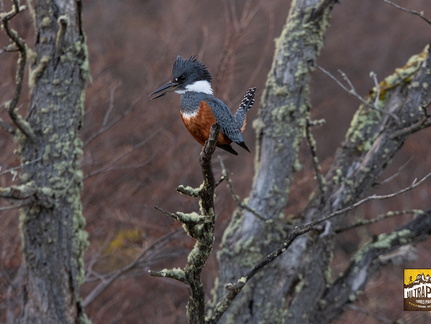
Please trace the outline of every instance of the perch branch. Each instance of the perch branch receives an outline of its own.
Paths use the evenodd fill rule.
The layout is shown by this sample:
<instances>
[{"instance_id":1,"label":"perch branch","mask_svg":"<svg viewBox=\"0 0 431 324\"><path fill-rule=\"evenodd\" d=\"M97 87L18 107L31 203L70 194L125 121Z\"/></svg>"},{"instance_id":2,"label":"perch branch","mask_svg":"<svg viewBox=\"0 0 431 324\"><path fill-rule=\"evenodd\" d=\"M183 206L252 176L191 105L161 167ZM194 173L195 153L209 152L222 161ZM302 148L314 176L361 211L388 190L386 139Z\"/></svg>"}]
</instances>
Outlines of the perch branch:
<instances>
[{"instance_id":1,"label":"perch branch","mask_svg":"<svg viewBox=\"0 0 431 324\"><path fill-rule=\"evenodd\" d=\"M200 162L203 178L203 183L197 190L187 186L179 186L177 189L180 193L199 198L200 213L180 213L182 212L170 213L165 211L158 207L155 208L172 218L183 223L183 227L187 234L188 234L196 240L193 250L188 254L187 263L184 268L164 269L160 271L149 271L150 275L160 277L168 277L184 283L188 286L190 294L187 306L187 316L190 323L204 323L205 311L205 295L200 277L201 272L212 250L214 242L215 215L214 208L214 192L217 184L215 180L211 162L212 156L215 150L220 127L217 123L211 127L209 138L206 142L200 154Z\"/></svg>"}]
</instances>

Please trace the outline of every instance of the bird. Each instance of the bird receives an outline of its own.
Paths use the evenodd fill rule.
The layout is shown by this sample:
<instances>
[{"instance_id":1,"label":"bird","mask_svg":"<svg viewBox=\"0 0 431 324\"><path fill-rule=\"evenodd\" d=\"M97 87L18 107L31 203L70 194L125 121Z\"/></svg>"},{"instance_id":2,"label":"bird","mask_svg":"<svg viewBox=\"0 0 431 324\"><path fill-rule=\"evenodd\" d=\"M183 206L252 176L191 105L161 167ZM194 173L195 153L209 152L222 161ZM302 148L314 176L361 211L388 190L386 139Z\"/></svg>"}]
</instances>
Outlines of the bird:
<instances>
[{"instance_id":1,"label":"bird","mask_svg":"<svg viewBox=\"0 0 431 324\"><path fill-rule=\"evenodd\" d=\"M180 95L180 114L184 124L192 136L202 145L208 140L211 126L216 123L220 126L220 130L217 140L216 146L234 155L238 155L231 145L232 141L244 149L251 152L244 141L242 134L246 126L246 113L251 108L254 103L254 95L257 88L251 88L247 90L238 109L234 115L225 103L213 95L213 90L211 86L212 77L205 64L199 61L196 56L192 56L186 59L178 55L173 64L171 80L153 92L149 95L151 99L159 98L171 92L174 92Z\"/></svg>"}]
</instances>

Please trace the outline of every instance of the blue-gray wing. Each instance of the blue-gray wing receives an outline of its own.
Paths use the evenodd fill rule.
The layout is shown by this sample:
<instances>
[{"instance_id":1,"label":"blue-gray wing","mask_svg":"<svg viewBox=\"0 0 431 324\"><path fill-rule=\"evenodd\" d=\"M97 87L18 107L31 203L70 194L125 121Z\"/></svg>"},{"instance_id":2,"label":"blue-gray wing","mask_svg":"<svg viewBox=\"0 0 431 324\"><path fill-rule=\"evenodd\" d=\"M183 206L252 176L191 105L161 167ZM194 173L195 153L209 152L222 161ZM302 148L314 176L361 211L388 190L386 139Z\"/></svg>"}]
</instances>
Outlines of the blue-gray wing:
<instances>
[{"instance_id":1,"label":"blue-gray wing","mask_svg":"<svg viewBox=\"0 0 431 324\"><path fill-rule=\"evenodd\" d=\"M240 128L235 118L229 108L222 101L217 98L209 95L204 99L211 108L214 115L218 124L219 124L221 128L221 132L228 136L233 142L238 143L243 143L244 141Z\"/></svg>"}]
</instances>

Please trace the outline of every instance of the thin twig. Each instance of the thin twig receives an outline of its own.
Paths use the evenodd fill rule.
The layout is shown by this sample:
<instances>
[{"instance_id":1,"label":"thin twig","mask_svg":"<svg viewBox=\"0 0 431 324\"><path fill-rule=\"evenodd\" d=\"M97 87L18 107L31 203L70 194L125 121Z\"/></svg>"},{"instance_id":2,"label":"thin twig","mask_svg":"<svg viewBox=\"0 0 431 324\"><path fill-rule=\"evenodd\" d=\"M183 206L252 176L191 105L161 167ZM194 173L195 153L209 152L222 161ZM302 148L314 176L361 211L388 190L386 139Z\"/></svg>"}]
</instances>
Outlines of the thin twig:
<instances>
[{"instance_id":1,"label":"thin twig","mask_svg":"<svg viewBox=\"0 0 431 324\"><path fill-rule=\"evenodd\" d=\"M121 82L119 82L115 87L111 88L110 92L110 96L108 108L106 112L103 120L102 127L106 127L107 124L109 120L109 118L115 106L114 107L115 91L121 86Z\"/></svg>"},{"instance_id":2,"label":"thin twig","mask_svg":"<svg viewBox=\"0 0 431 324\"><path fill-rule=\"evenodd\" d=\"M388 183L393 180L400 176L402 170L411 162L411 157L410 159L398 168L397 172L377 183L377 185L382 185Z\"/></svg>"},{"instance_id":3,"label":"thin twig","mask_svg":"<svg viewBox=\"0 0 431 324\"><path fill-rule=\"evenodd\" d=\"M15 167L10 168L3 171L0 171L0 176L6 174L10 173L14 173L18 170L23 168L29 165L40 161L43 158L37 158L37 159L23 163Z\"/></svg>"},{"instance_id":4,"label":"thin twig","mask_svg":"<svg viewBox=\"0 0 431 324\"><path fill-rule=\"evenodd\" d=\"M171 212L169 212L165 210L158 206L154 206L154 208L162 213L167 216L174 220L178 221L179 220L176 214Z\"/></svg>"},{"instance_id":5,"label":"thin twig","mask_svg":"<svg viewBox=\"0 0 431 324\"><path fill-rule=\"evenodd\" d=\"M119 117L118 117L110 122L105 124L106 114L105 116L102 127L96 132L90 135L84 142L84 147L86 146L98 137L106 132L118 123L130 113L135 108L136 104L140 102L143 98L143 97L136 99Z\"/></svg>"},{"instance_id":6,"label":"thin twig","mask_svg":"<svg viewBox=\"0 0 431 324\"><path fill-rule=\"evenodd\" d=\"M309 117L307 117L307 121L306 125L305 130L307 141L309 145L312 161L312 163L316 176L319 188L320 194L320 203L322 204L327 189L326 182L321 172L321 170L318 157L317 156L317 151L316 142L312 134L310 129L312 124Z\"/></svg>"},{"instance_id":7,"label":"thin twig","mask_svg":"<svg viewBox=\"0 0 431 324\"><path fill-rule=\"evenodd\" d=\"M341 227L337 228L334 233L339 233L353 229L358 227L376 223L388 218L401 215L414 214L423 214L424 212L423 210L413 209L412 210L392 211L386 212L388 213L381 214L374 218L370 219L362 219L354 223Z\"/></svg>"},{"instance_id":8,"label":"thin twig","mask_svg":"<svg viewBox=\"0 0 431 324\"><path fill-rule=\"evenodd\" d=\"M215 186L216 188L226 179L224 175L223 174L217 182L216 180Z\"/></svg>"},{"instance_id":9,"label":"thin twig","mask_svg":"<svg viewBox=\"0 0 431 324\"><path fill-rule=\"evenodd\" d=\"M222 169L222 174L225 179L229 190L233 198L239 207L249 212L257 218L262 221L266 222L269 220L267 219L266 219L255 210L251 208L245 203L241 199L234 189L232 181L224 164L223 160L219 157L220 165Z\"/></svg>"},{"instance_id":10,"label":"thin twig","mask_svg":"<svg viewBox=\"0 0 431 324\"><path fill-rule=\"evenodd\" d=\"M424 177L420 180L415 179L411 185L391 194L381 195L372 195L365 198L347 207L334 212L320 219L310 223L310 224L314 225L322 222L328 220L333 217L342 214L344 214L369 201L376 200L383 200L395 197L400 195L417 187L427 180L431 177L431 172Z\"/></svg>"},{"instance_id":11,"label":"thin twig","mask_svg":"<svg viewBox=\"0 0 431 324\"><path fill-rule=\"evenodd\" d=\"M413 124L407 127L401 129L390 134L390 139L394 139L412 134L418 131L431 126L431 118L425 115L420 120Z\"/></svg>"},{"instance_id":12,"label":"thin twig","mask_svg":"<svg viewBox=\"0 0 431 324\"><path fill-rule=\"evenodd\" d=\"M380 88L376 73L372 71L371 73L370 71L370 77L372 77L374 83L374 87L376 90L377 91L375 97L374 103L374 107L377 107L378 103L380 99Z\"/></svg>"},{"instance_id":13,"label":"thin twig","mask_svg":"<svg viewBox=\"0 0 431 324\"><path fill-rule=\"evenodd\" d=\"M345 306L350 309L352 310L363 314L367 316L377 320L378 321L376 322L392 324L390 323L395 323L398 321L394 321L389 318L386 317L379 314L376 314L369 311L363 308L356 305L350 304L349 304Z\"/></svg>"},{"instance_id":14,"label":"thin twig","mask_svg":"<svg viewBox=\"0 0 431 324\"><path fill-rule=\"evenodd\" d=\"M128 265L117 271L111 274L103 276L100 275L101 281L85 298L82 303L84 307L88 306L92 302L116 280L121 277L128 272L136 268L141 264L144 259L148 258L148 255L154 251L159 250L162 246L171 241L182 231L178 230L168 234L159 239L143 250L135 260Z\"/></svg>"},{"instance_id":15,"label":"thin twig","mask_svg":"<svg viewBox=\"0 0 431 324\"><path fill-rule=\"evenodd\" d=\"M0 127L2 128L12 135L15 135L16 134L16 130L8 123L1 119L0 120Z\"/></svg>"},{"instance_id":16,"label":"thin twig","mask_svg":"<svg viewBox=\"0 0 431 324\"><path fill-rule=\"evenodd\" d=\"M415 15L421 18L422 19L427 23L431 25L431 20L425 17L423 12L420 12L402 7L388 0L385 0L383 1L395 7L396 8L409 13L413 15Z\"/></svg>"},{"instance_id":17,"label":"thin twig","mask_svg":"<svg viewBox=\"0 0 431 324\"><path fill-rule=\"evenodd\" d=\"M145 165L149 163L154 157L154 155L149 158L142 163L132 166L114 167L116 164L129 155L135 152L141 148L146 144L154 137L158 134L159 130L149 137L133 146L132 148L121 154L120 154L111 160L105 165L96 170L89 172L85 175L84 180L100 174L117 170L122 169L137 168Z\"/></svg>"},{"instance_id":18,"label":"thin twig","mask_svg":"<svg viewBox=\"0 0 431 324\"><path fill-rule=\"evenodd\" d=\"M350 88L350 89L347 87L340 81L331 73L319 65L318 67L322 72L328 76L334 81L344 90L351 95L355 97L362 103L368 107L374 109L375 107L368 102L361 96L357 93L352 83L345 73L343 71L339 70L339 72L347 83Z\"/></svg>"},{"instance_id":19,"label":"thin twig","mask_svg":"<svg viewBox=\"0 0 431 324\"><path fill-rule=\"evenodd\" d=\"M399 117L394 114L385 110L379 109L376 103L377 103L378 99L377 98L374 104L370 103L357 93L357 92L353 84L346 74L343 71L339 70L338 71L341 75L348 85L350 87L347 87L332 74L321 66L318 66L319 69L333 80L344 90L349 94L355 97L363 104L367 107L380 112L388 115L395 119L399 124ZM376 90L379 95L380 91L378 87ZM372 76L374 80L373 74L370 76Z\"/></svg>"}]
</instances>

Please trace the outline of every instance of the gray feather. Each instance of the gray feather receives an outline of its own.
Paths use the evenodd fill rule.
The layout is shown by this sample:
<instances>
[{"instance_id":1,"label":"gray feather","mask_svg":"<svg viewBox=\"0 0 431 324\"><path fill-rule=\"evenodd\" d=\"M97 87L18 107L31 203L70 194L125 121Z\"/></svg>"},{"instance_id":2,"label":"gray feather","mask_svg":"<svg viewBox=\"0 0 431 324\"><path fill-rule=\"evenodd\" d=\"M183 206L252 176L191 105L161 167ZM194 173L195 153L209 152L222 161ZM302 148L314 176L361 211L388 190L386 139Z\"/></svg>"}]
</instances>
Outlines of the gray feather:
<instances>
[{"instance_id":1,"label":"gray feather","mask_svg":"<svg viewBox=\"0 0 431 324\"><path fill-rule=\"evenodd\" d=\"M219 124L221 128L221 132L225 134L231 140L236 143L240 143L244 142L243 136L242 136L240 128L237 123L235 118L229 108L219 99L211 95L207 95L207 97L205 100L211 108L214 115L218 124Z\"/></svg>"}]
</instances>

